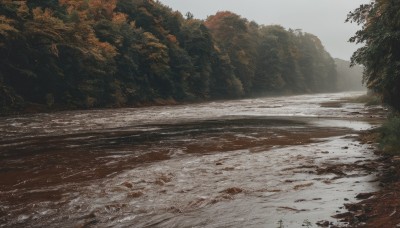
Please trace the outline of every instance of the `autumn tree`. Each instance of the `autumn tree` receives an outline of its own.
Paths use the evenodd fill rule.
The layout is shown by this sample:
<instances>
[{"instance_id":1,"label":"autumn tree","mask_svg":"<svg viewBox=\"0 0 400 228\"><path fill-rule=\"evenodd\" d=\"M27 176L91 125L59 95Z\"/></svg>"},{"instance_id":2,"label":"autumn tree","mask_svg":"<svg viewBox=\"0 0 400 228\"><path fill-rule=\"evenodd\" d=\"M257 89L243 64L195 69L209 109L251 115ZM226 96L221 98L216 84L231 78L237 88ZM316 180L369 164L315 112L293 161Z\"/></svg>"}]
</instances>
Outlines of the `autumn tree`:
<instances>
[{"instance_id":1,"label":"autumn tree","mask_svg":"<svg viewBox=\"0 0 400 228\"><path fill-rule=\"evenodd\" d=\"M186 17L157 1L149 0L73 0L23 1L0 0L0 111L15 110L32 105L54 109L105 107L111 106L118 107L154 102L161 99L184 101L237 98L268 94L314 92L332 83L334 71L330 56L325 50L317 37L276 26L261 26L229 11L219 12L203 21L196 19L189 13Z\"/></svg>"},{"instance_id":2,"label":"autumn tree","mask_svg":"<svg viewBox=\"0 0 400 228\"><path fill-rule=\"evenodd\" d=\"M257 28L253 28L249 22L246 19L242 18L238 15L228 11L222 11L224 12L219 12L215 15L209 16L205 22L205 25L209 28L219 47L222 51L228 53L230 60L235 67L234 70L235 75L239 78L246 94L250 94L255 71L255 61L257 57L256 47L257 37Z\"/></svg>"}]
</instances>

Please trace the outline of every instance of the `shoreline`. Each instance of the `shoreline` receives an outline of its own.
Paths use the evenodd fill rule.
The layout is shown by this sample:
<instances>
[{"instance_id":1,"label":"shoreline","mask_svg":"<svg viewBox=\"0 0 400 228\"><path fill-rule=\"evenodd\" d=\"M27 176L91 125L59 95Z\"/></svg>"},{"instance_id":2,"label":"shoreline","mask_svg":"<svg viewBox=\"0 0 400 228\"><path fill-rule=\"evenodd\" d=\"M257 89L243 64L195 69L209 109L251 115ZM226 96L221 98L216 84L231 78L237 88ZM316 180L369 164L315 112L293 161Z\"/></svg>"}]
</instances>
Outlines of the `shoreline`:
<instances>
[{"instance_id":1,"label":"shoreline","mask_svg":"<svg viewBox=\"0 0 400 228\"><path fill-rule=\"evenodd\" d=\"M154 99L150 101L144 101L128 104L111 106L103 105L105 106L87 107L69 106L55 105L50 107L44 104L32 103L28 103L24 105L24 107L12 109L4 111L0 111L0 117L8 117L26 115L33 114L48 113L52 113L68 111L76 111L97 110L101 110L125 108L142 108L155 106L172 106L179 105L198 104L210 102L220 102L237 100L250 99L264 98L275 97L298 96L303 95L339 93L348 92L364 92L364 90L352 90L348 91L323 92L319 93L275 93L238 98L228 98L206 99L184 100L178 100L171 98L166 98L164 99L160 98ZM324 104L328 106L332 104Z\"/></svg>"},{"instance_id":2,"label":"shoreline","mask_svg":"<svg viewBox=\"0 0 400 228\"><path fill-rule=\"evenodd\" d=\"M399 196L400 182L400 156L391 156L383 154L376 146L374 153L379 156L375 168L377 168L379 185L382 188L376 192L369 192L359 193L356 198L360 199L361 201L354 203L345 204L344 207L348 210L345 213L337 214L331 217L339 219L339 221L347 223L350 226L344 226L347 227L371 228L400 227L400 200ZM360 142L364 144L368 144L372 142L376 144L380 133L376 129L368 130L360 134Z\"/></svg>"}]
</instances>

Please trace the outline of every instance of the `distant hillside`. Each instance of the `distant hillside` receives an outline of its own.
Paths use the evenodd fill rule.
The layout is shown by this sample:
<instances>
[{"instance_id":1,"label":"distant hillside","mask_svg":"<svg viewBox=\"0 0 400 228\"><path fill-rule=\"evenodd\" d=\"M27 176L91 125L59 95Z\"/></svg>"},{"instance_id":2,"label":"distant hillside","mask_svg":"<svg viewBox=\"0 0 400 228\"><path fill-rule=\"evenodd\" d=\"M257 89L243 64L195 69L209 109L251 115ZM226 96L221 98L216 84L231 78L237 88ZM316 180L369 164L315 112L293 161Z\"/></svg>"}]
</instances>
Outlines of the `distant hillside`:
<instances>
[{"instance_id":1,"label":"distant hillside","mask_svg":"<svg viewBox=\"0 0 400 228\"><path fill-rule=\"evenodd\" d=\"M350 66L350 62L345 60L335 58L335 62L337 67L337 87L339 91L345 91L364 90L366 89L362 84L363 67L358 65L351 67Z\"/></svg>"}]
</instances>

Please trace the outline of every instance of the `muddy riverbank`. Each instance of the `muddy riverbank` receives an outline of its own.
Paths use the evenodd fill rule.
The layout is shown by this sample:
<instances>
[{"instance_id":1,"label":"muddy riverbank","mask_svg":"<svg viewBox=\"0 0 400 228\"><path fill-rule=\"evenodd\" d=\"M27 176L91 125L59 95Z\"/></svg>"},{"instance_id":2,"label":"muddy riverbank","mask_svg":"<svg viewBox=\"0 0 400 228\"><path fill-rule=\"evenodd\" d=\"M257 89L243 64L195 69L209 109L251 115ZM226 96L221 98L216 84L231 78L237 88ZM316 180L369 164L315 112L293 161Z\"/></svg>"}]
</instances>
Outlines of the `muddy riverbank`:
<instances>
[{"instance_id":1,"label":"muddy riverbank","mask_svg":"<svg viewBox=\"0 0 400 228\"><path fill-rule=\"evenodd\" d=\"M347 223L351 227L370 228L381 227L383 228L388 227L400 227L400 200L399 196L400 180L400 157L396 156L389 156L382 153L377 147L375 152L379 157L375 164L373 165L374 169L379 170L378 178L380 187L378 191L374 192L364 192L357 195L357 196L361 201L354 203L345 204L346 212L333 216ZM365 144L378 141L379 137L379 131L376 129L367 131L360 134L360 141Z\"/></svg>"},{"instance_id":2,"label":"muddy riverbank","mask_svg":"<svg viewBox=\"0 0 400 228\"><path fill-rule=\"evenodd\" d=\"M378 172L368 167L379 158L373 154L373 146L362 142L358 137L361 132L377 125L381 116L380 107L366 107L362 104L347 102L345 98L359 96L361 93L339 93L253 99L185 105L131 109L75 111L0 118L0 227L90 226L104 227L276 227L279 220L287 227L300 227L306 220L314 224L335 214L346 212L343 204L359 201L354 197L361 192L374 192L379 190ZM337 225L344 224L332 218L329 223Z\"/></svg>"}]
</instances>

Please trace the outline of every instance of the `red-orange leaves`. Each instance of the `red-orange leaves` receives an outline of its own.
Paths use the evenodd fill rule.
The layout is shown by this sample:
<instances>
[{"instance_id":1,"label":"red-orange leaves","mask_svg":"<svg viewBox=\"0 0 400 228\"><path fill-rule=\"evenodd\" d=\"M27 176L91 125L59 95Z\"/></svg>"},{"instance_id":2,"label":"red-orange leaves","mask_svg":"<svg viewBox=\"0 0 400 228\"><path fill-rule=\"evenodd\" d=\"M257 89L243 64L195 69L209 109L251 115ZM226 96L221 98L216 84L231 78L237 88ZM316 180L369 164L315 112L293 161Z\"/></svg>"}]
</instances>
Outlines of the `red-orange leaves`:
<instances>
[{"instance_id":1,"label":"red-orange leaves","mask_svg":"<svg viewBox=\"0 0 400 228\"><path fill-rule=\"evenodd\" d=\"M177 39L176 36L169 34L168 33L167 38L171 43L177 43Z\"/></svg>"}]
</instances>

